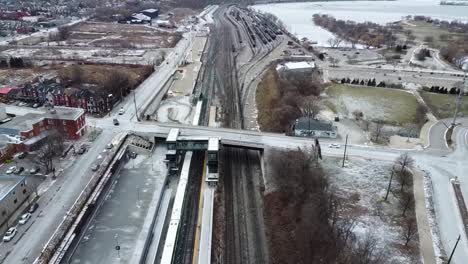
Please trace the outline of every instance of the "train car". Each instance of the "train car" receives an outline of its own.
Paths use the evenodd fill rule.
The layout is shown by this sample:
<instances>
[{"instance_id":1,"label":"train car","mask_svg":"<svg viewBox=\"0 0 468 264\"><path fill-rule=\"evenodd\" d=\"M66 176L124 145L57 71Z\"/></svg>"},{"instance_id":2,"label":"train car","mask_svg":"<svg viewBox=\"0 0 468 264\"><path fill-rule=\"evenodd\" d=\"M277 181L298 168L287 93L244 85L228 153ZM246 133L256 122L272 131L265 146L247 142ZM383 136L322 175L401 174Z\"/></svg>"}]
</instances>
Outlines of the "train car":
<instances>
[{"instance_id":1,"label":"train car","mask_svg":"<svg viewBox=\"0 0 468 264\"><path fill-rule=\"evenodd\" d=\"M170 218L169 225L166 236L165 242L161 259L160 264L172 264L175 252L175 248L177 243L177 239L179 231L181 217L182 213L185 194L187 189L187 185L189 174L190 165L192 156L192 151L186 152L178 184Z\"/></svg>"}]
</instances>

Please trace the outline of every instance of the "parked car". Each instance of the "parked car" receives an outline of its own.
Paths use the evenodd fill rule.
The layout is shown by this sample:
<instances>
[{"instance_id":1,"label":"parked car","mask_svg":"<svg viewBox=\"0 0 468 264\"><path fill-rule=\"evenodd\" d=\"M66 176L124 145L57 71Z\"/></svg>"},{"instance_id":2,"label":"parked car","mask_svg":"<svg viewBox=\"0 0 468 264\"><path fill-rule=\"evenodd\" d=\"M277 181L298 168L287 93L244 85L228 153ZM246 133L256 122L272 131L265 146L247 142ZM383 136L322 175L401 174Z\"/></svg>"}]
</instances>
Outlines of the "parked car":
<instances>
[{"instance_id":1,"label":"parked car","mask_svg":"<svg viewBox=\"0 0 468 264\"><path fill-rule=\"evenodd\" d=\"M16 156L20 159L24 159L27 155L29 153L25 152L22 152L20 153Z\"/></svg>"},{"instance_id":2,"label":"parked car","mask_svg":"<svg viewBox=\"0 0 468 264\"><path fill-rule=\"evenodd\" d=\"M131 158L134 159L137 157L137 153L135 152L131 152L130 155Z\"/></svg>"},{"instance_id":3,"label":"parked car","mask_svg":"<svg viewBox=\"0 0 468 264\"><path fill-rule=\"evenodd\" d=\"M5 242L8 242L12 240L13 239L17 232L17 228L16 227L12 227L8 229L3 238L4 243Z\"/></svg>"},{"instance_id":4,"label":"parked car","mask_svg":"<svg viewBox=\"0 0 468 264\"><path fill-rule=\"evenodd\" d=\"M108 149L112 149L113 148L113 144L111 143L110 143L106 145L107 150Z\"/></svg>"},{"instance_id":5,"label":"parked car","mask_svg":"<svg viewBox=\"0 0 468 264\"><path fill-rule=\"evenodd\" d=\"M329 146L330 148L334 148L338 149L342 146L340 144L332 143L333 144L329 144Z\"/></svg>"},{"instance_id":6,"label":"parked car","mask_svg":"<svg viewBox=\"0 0 468 264\"><path fill-rule=\"evenodd\" d=\"M118 127L119 123L118 119L113 119L113 123L116 127L117 125Z\"/></svg>"},{"instance_id":7,"label":"parked car","mask_svg":"<svg viewBox=\"0 0 468 264\"><path fill-rule=\"evenodd\" d=\"M118 112L119 115L123 115L125 112L124 108L122 107L121 107Z\"/></svg>"},{"instance_id":8,"label":"parked car","mask_svg":"<svg viewBox=\"0 0 468 264\"><path fill-rule=\"evenodd\" d=\"M31 218L31 214L30 213L26 213L22 215L19 221L19 224L22 225L26 224L29 219Z\"/></svg>"},{"instance_id":9,"label":"parked car","mask_svg":"<svg viewBox=\"0 0 468 264\"><path fill-rule=\"evenodd\" d=\"M32 107L34 108L37 108L41 106L41 104L40 103L36 103L35 104L34 103Z\"/></svg>"},{"instance_id":10,"label":"parked car","mask_svg":"<svg viewBox=\"0 0 468 264\"><path fill-rule=\"evenodd\" d=\"M81 145L77 152L76 153L80 155L84 154L86 151L86 146L85 145Z\"/></svg>"},{"instance_id":11,"label":"parked car","mask_svg":"<svg viewBox=\"0 0 468 264\"><path fill-rule=\"evenodd\" d=\"M6 174L12 174L15 170L16 172L16 166L11 166L6 172Z\"/></svg>"},{"instance_id":12,"label":"parked car","mask_svg":"<svg viewBox=\"0 0 468 264\"><path fill-rule=\"evenodd\" d=\"M39 172L40 171L40 167L38 166L36 166L34 167L29 170L30 174L35 174Z\"/></svg>"},{"instance_id":13,"label":"parked car","mask_svg":"<svg viewBox=\"0 0 468 264\"><path fill-rule=\"evenodd\" d=\"M92 171L97 171L99 169L100 165L99 164L95 164L91 167Z\"/></svg>"},{"instance_id":14,"label":"parked car","mask_svg":"<svg viewBox=\"0 0 468 264\"><path fill-rule=\"evenodd\" d=\"M39 204L35 203L33 204L29 207L28 213L29 212L30 214L34 213L39 206Z\"/></svg>"},{"instance_id":15,"label":"parked car","mask_svg":"<svg viewBox=\"0 0 468 264\"><path fill-rule=\"evenodd\" d=\"M19 174L23 172L24 171L24 167L18 167L14 172L14 174Z\"/></svg>"}]
</instances>

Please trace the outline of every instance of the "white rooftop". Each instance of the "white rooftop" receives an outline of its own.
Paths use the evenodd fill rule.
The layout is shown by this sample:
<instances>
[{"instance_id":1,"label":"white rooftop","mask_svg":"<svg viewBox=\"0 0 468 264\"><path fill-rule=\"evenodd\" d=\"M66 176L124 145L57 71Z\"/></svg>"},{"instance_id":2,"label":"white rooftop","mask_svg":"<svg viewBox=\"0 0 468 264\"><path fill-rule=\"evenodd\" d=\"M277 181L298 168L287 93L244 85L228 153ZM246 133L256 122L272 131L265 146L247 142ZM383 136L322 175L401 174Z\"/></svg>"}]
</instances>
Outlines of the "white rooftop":
<instances>
[{"instance_id":1,"label":"white rooftop","mask_svg":"<svg viewBox=\"0 0 468 264\"><path fill-rule=\"evenodd\" d=\"M179 135L179 129L177 128L174 128L170 129L170 130L166 139L166 142L176 142Z\"/></svg>"},{"instance_id":2,"label":"white rooftop","mask_svg":"<svg viewBox=\"0 0 468 264\"><path fill-rule=\"evenodd\" d=\"M285 65L286 69L290 70L301 69L306 69L311 68L311 69L315 68L315 63L313 62L301 61L303 62L289 62L285 63Z\"/></svg>"},{"instance_id":3,"label":"white rooftop","mask_svg":"<svg viewBox=\"0 0 468 264\"><path fill-rule=\"evenodd\" d=\"M218 151L219 149L219 138L210 137L208 141L208 151Z\"/></svg>"}]
</instances>

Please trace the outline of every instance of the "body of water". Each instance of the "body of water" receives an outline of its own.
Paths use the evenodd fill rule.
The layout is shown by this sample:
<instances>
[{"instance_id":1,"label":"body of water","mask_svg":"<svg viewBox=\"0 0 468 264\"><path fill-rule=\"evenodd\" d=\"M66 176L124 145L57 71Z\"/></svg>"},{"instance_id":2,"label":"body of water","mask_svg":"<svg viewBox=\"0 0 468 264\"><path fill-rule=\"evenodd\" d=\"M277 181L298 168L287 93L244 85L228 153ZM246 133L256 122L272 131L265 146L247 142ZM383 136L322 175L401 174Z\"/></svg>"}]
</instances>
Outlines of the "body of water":
<instances>
[{"instance_id":1,"label":"body of water","mask_svg":"<svg viewBox=\"0 0 468 264\"><path fill-rule=\"evenodd\" d=\"M338 19L349 20L360 22L368 21L383 24L400 20L406 16L411 15L422 15L445 20L457 20L468 21L468 6L450 6L440 5L440 0L399 0L395 1L349 1L315 2L288 3L257 5L251 7L263 12L271 13L279 17L287 26L289 30L300 38L305 37L313 41L317 41L319 46L326 46L326 40L333 36L330 32L315 25L312 20L313 14L318 13L331 15Z\"/></svg>"}]
</instances>

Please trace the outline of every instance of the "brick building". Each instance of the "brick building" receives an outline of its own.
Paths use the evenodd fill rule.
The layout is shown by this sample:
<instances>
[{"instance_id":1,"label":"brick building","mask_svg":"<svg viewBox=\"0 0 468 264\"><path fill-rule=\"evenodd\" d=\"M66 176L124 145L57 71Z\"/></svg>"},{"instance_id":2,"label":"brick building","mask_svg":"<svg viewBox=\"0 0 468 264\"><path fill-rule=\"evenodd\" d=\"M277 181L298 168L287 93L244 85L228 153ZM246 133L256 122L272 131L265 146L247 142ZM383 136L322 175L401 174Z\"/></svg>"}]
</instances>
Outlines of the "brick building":
<instances>
[{"instance_id":1,"label":"brick building","mask_svg":"<svg viewBox=\"0 0 468 264\"><path fill-rule=\"evenodd\" d=\"M16 145L17 151L32 150L36 148L40 143L44 139L49 135L49 131L57 131L69 139L77 139L84 135L86 128L85 114L84 109L67 107L56 107L43 114L38 114L30 113L23 116L19 116L8 122L0 125L0 134L5 134L11 136L20 138L22 140Z\"/></svg>"}]
</instances>

